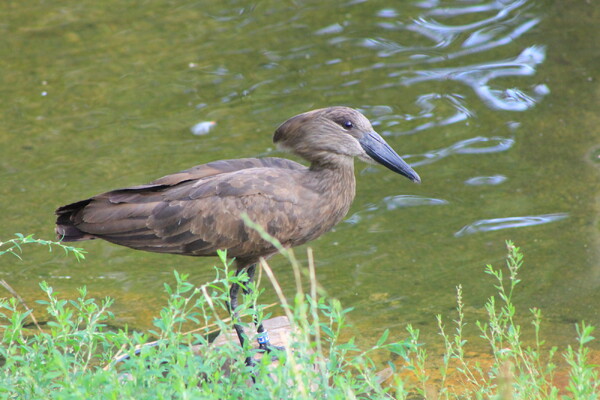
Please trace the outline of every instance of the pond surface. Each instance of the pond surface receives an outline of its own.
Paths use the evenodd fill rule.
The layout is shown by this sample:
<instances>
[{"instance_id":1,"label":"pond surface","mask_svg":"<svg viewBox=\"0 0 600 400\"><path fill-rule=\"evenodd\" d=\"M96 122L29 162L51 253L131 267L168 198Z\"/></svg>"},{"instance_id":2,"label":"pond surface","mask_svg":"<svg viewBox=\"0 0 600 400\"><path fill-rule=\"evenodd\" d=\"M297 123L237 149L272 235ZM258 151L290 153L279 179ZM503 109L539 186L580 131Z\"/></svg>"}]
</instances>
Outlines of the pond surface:
<instances>
[{"instance_id":1,"label":"pond surface","mask_svg":"<svg viewBox=\"0 0 600 400\"><path fill-rule=\"evenodd\" d=\"M111 189L144 183L164 175L217 159L262 156L289 156L274 149L271 139L274 129L291 115L330 105L345 105L361 109L387 141L418 171L424 183L416 185L384 168L357 163L357 195L349 215L335 230L312 242L321 285L347 307L355 307L351 317L356 333L369 343L388 327L394 339L404 339L407 322L421 329L426 341L437 341L435 315L441 313L447 322L454 318L455 286L462 284L469 320L485 318L483 304L494 291L490 277L483 273L485 264L503 266L508 238L524 249L525 263L516 299L523 315L538 306L545 317L542 334L553 344L572 343L575 322L583 320L600 327L600 248L599 227L600 107L598 25L600 10L597 2L501 1L277 1L111 2L2 2L0 73L2 100L0 107L0 240L8 240L16 231L53 239L55 207ZM84 284L95 298L115 297L115 325L146 329L164 303L163 282L173 282L172 269L189 274L197 285L214 278L213 260L144 253L98 241L80 243L89 253L84 263L41 248L27 247L22 261L6 256L0 258L0 274L31 304L41 296L37 282L45 280L66 298ZM293 273L281 256L270 261L286 292L293 294ZM261 298L266 304L277 300L271 288Z\"/></svg>"}]
</instances>

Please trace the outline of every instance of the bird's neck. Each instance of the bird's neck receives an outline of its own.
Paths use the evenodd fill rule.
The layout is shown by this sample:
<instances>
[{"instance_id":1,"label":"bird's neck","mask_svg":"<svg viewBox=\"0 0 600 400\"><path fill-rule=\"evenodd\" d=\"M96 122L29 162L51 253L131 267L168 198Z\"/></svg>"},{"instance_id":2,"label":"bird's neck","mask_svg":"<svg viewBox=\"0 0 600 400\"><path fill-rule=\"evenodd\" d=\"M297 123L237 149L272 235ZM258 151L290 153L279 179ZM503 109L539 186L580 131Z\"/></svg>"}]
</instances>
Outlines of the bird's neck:
<instances>
[{"instance_id":1,"label":"bird's neck","mask_svg":"<svg viewBox=\"0 0 600 400\"><path fill-rule=\"evenodd\" d=\"M354 158L348 156L326 152L321 152L316 155L312 154L313 157L303 157L311 162L310 169L313 171L334 171L339 174L342 170L351 172L353 175L354 169Z\"/></svg>"},{"instance_id":2,"label":"bird's neck","mask_svg":"<svg viewBox=\"0 0 600 400\"><path fill-rule=\"evenodd\" d=\"M312 182L316 186L315 189L325 197L329 201L333 201L339 205L345 214L349 208L355 196L355 192L356 184L354 172L354 161L352 157L339 156L339 157L328 159L323 158L318 161L313 161L309 167Z\"/></svg>"}]
</instances>

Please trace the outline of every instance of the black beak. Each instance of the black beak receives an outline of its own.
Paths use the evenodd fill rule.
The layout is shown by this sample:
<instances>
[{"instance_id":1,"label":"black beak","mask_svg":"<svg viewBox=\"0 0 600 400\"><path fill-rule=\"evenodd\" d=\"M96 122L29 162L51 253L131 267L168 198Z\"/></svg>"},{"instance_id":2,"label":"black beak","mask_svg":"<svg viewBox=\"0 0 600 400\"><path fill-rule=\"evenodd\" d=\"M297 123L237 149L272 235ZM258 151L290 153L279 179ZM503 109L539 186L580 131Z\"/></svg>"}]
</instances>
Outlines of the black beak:
<instances>
[{"instance_id":1,"label":"black beak","mask_svg":"<svg viewBox=\"0 0 600 400\"><path fill-rule=\"evenodd\" d=\"M358 140L362 147L365 151L372 159L390 169L391 170L404 176L416 183L420 183L421 181L420 177L385 141L379 134L374 131L371 131Z\"/></svg>"}]
</instances>

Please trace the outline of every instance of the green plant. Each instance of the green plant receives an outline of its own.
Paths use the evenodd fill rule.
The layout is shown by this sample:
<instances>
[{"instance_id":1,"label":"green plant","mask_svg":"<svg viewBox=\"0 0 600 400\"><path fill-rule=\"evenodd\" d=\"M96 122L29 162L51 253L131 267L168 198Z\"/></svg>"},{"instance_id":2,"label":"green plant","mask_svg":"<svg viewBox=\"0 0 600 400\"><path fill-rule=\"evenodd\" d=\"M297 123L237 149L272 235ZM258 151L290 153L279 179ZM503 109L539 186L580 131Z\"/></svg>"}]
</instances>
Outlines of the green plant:
<instances>
[{"instance_id":1,"label":"green plant","mask_svg":"<svg viewBox=\"0 0 600 400\"><path fill-rule=\"evenodd\" d=\"M444 342L444 354L439 367L440 383L438 387L428 384L429 377L426 366L427 354L424 348L410 355L408 366L414 371L420 385L416 391L425 398L447 398L526 399L541 399L546 400L559 398L559 388L553 383L556 366L552 361L557 351L557 347L552 347L544 354L543 349L544 342L540 339L541 311L535 308L530 309L534 331L533 345L525 345L522 337L520 325L516 322L517 310L513 302L514 290L520 282L518 275L523 265L523 254L512 242L506 241L508 253L506 264L508 276L504 275L503 271L487 265L484 272L494 278L498 299L494 296L490 297L486 303L487 321L476 321L481 337L489 346L493 359L489 366L485 367L478 361L469 361L465 355L467 341L463 335L465 320L462 287L457 286L457 319L453 320L455 327L454 333L448 333L440 315L437 316L438 326ZM584 324L576 326L580 345L576 351L570 345L564 355L570 367L570 382L566 389L573 394L575 399L598 399L598 372L596 367L588 364L588 349L584 346L594 338L590 335L594 328ZM408 331L414 343L417 343L419 331L409 326ZM461 382L452 388L448 383L451 374L454 381Z\"/></svg>"},{"instance_id":2,"label":"green plant","mask_svg":"<svg viewBox=\"0 0 600 400\"><path fill-rule=\"evenodd\" d=\"M578 340L578 346L576 350L569 346L564 356L570 367L570 381L566 389L572 393L575 399L597 399L599 396L600 382L596 366L588 364L589 349L584 346L595 338L590 335L594 332L594 327L583 323L576 325L577 336Z\"/></svg>"},{"instance_id":3,"label":"green plant","mask_svg":"<svg viewBox=\"0 0 600 400\"><path fill-rule=\"evenodd\" d=\"M0 241L0 256L7 254L11 254L20 259L21 259L20 254L22 251L22 245L29 244L36 244L46 246L48 246L49 251L51 252L53 248L58 247L63 249L67 255L71 254L79 261L85 259L86 252L84 249L72 246L66 245L60 242L40 239L35 239L32 234L26 236L20 233L15 233L16 237L5 242Z\"/></svg>"},{"instance_id":4,"label":"green plant","mask_svg":"<svg viewBox=\"0 0 600 400\"><path fill-rule=\"evenodd\" d=\"M30 309L21 310L23 303L15 297L0 300L0 369L0 399L153 399L157 398L208 399L238 398L251 399L278 398L303 399L325 398L344 399L441 399L564 399L553 381L556 368L552 361L557 348L544 352L544 343L540 338L541 312L531 308L534 335L525 346L513 299L523 261L520 250L508 241L507 274L488 265L485 272L493 277L497 294L486 302L487 321L477 323L481 338L488 344L492 358L487 366L466 356L468 343L464 336L465 317L462 287L457 286L457 315L452 332L448 332L440 315L437 319L445 350L442 359L431 359L419 338L420 331L408 325L408 340L388 344L389 330L385 331L373 347L360 350L353 340L341 341L341 336L347 325L348 308L343 308L339 301L328 298L317 284L312 252L308 248L308 266L302 268L290 250L280 249L292 266L296 279L296 290L294 296L286 296L266 261L261 260L261 267L277 293L282 309L294 328L285 349L274 353L280 361L274 364L265 356L252 368L243 361L255 351L248 346L242 349L235 340L220 346L210 345L210 339L215 331L231 330L232 321L227 315L230 282L246 285L246 274L235 275L224 253L219 253L221 265L215 269L216 279L197 288L185 276L174 272L174 285L164 284L169 299L154 322L154 329L148 332L109 329L111 299L96 301L88 297L84 287L76 300L63 300L45 283L39 284L46 298L38 303L51 315L46 326L33 333L23 327L34 312ZM598 399L598 367L589 364L589 345L594 328L583 323L577 326L578 344L564 352L571 379L562 392L576 399ZM403 363L389 366L394 373L393 382L383 385L377 372L382 366L373 362L372 356L377 350L398 354ZM255 317L269 318L266 307L258 303L259 290L245 298L240 310L240 323L245 325ZM439 367L439 380L432 377L430 364ZM188 332L184 330L191 325L200 327ZM303 280L308 280L308 290L304 290Z\"/></svg>"},{"instance_id":5,"label":"green plant","mask_svg":"<svg viewBox=\"0 0 600 400\"><path fill-rule=\"evenodd\" d=\"M251 369L243 360L255 350L241 347L234 341L218 347L209 344L210 333L215 330L230 330L232 321L226 317L229 285L236 280L243 284L247 277L243 274L235 276L224 253L220 253L222 265L216 269L216 279L197 288L187 281L187 276L175 273L175 286L164 285L170 299L154 322L155 329L147 333L107 329L107 321L113 317L109 310L112 300L106 299L99 303L88 298L85 288L81 289L77 300L63 300L44 282L40 286L47 298L38 303L47 309L51 319L42 331L29 335L23 328L26 319L34 314L31 310L21 312L16 298L0 301L0 322L3 333L0 350L3 362L0 383L0 397L17 399L36 398L117 398L121 399L166 398L294 398L392 398L392 388L382 386L376 372L377 368L369 356L372 351L383 350L406 353L408 344L400 343L385 344L389 332L384 334L375 347L361 352L352 342L341 343L339 337L346 325L347 310L338 301L319 296L312 257L309 262L310 293L304 293L300 281L293 302L288 302L267 263L263 261L262 266L272 282L283 304L284 311L295 327L287 348L276 353L280 361L275 367L268 356ZM240 312L242 322L253 319L254 313L266 318L265 307L256 304L258 293L245 300ZM298 278L306 276L291 252L285 252ZM191 332L185 332L184 328L191 324L204 326Z\"/></svg>"}]
</instances>

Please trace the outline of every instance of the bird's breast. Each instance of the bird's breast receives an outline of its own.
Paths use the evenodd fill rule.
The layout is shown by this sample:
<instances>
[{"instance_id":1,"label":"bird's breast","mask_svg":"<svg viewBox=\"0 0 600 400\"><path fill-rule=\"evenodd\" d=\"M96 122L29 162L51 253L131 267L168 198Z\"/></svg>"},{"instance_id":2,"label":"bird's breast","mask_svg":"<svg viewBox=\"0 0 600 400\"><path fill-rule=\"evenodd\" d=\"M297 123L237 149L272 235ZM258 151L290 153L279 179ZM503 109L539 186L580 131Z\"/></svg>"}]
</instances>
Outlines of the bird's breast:
<instances>
[{"instance_id":1,"label":"bird's breast","mask_svg":"<svg viewBox=\"0 0 600 400\"><path fill-rule=\"evenodd\" d=\"M300 183L302 195L300 203L295 206L296 221L299 234L293 238L289 245L296 246L317 238L341 222L348 212L355 195L355 181L353 173L332 173L332 171L320 171L316 174L308 173Z\"/></svg>"}]
</instances>

